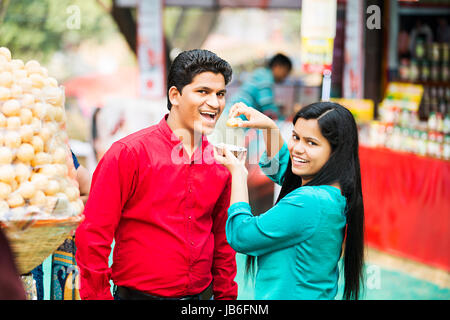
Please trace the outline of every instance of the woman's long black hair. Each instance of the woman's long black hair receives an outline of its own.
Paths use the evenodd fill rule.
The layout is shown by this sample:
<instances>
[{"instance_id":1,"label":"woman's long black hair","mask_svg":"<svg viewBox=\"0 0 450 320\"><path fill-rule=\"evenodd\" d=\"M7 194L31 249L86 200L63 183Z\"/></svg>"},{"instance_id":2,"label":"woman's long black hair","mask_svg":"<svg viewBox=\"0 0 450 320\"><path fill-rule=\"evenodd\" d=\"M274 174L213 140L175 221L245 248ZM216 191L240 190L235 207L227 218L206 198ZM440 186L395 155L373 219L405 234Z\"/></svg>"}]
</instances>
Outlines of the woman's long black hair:
<instances>
[{"instance_id":1,"label":"woman's long black hair","mask_svg":"<svg viewBox=\"0 0 450 320\"><path fill-rule=\"evenodd\" d=\"M364 213L358 147L358 131L354 118L348 109L336 103L326 102L317 102L304 107L295 115L293 121L294 125L299 118L307 119L317 119L322 134L330 143L332 151L329 159L325 164L306 186L330 185L337 182L340 186L342 194L346 197L347 202L346 211L347 224L346 228L344 258L344 271L345 283L343 295L344 299L358 299L361 287L363 286L364 242ZM302 178L292 173L291 160L289 160L288 168L285 173L282 187L276 203L289 193L302 186ZM254 257L247 256L246 272L253 271L254 265Z\"/></svg>"}]
</instances>

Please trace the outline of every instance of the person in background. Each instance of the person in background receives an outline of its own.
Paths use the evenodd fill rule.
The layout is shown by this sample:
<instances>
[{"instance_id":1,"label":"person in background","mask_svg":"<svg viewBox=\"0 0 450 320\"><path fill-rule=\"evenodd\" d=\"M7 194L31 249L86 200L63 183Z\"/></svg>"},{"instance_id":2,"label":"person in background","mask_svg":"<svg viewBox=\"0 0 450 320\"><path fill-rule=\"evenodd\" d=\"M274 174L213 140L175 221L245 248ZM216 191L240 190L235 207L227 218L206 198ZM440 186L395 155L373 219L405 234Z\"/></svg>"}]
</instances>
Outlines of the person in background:
<instances>
[{"instance_id":1,"label":"person in background","mask_svg":"<svg viewBox=\"0 0 450 320\"><path fill-rule=\"evenodd\" d=\"M52 256L52 271L50 291L50 300L69 300L79 298L78 289L73 284L77 280L78 272L76 267L75 256L76 249L73 235L67 237L63 244L61 244ZM79 185L81 199L86 203L89 193L91 182L91 177L87 169L79 163L77 158L71 150L72 159L76 172L76 179ZM37 300L43 300L44 298L43 265L41 264L32 270L31 272L36 283ZM69 282L73 282L70 286Z\"/></svg>"},{"instance_id":2,"label":"person in background","mask_svg":"<svg viewBox=\"0 0 450 320\"><path fill-rule=\"evenodd\" d=\"M99 147L99 137L98 130L99 114L101 110L101 108L100 107L96 107L92 115L91 128L91 133L92 145L95 158L97 162L97 164L100 159L100 155L98 151Z\"/></svg>"},{"instance_id":3,"label":"person in background","mask_svg":"<svg viewBox=\"0 0 450 320\"><path fill-rule=\"evenodd\" d=\"M230 81L232 72L230 64L208 50L191 50L180 53L174 60L168 73L167 92L169 113L156 125L141 130L115 142L101 159L94 173L91 191L84 211L85 219L77 229L75 239L77 247L76 259L80 270L80 293L82 299L107 299L134 300L196 300L210 297L210 288L215 299L237 299L235 252L226 241L225 225L230 196L231 177L227 169L214 161L212 148L206 137L213 129L225 105L226 84ZM109 268L109 257L113 238L115 242L112 264ZM115 285L115 293L111 294L111 278Z\"/></svg>"},{"instance_id":4,"label":"person in background","mask_svg":"<svg viewBox=\"0 0 450 320\"><path fill-rule=\"evenodd\" d=\"M227 105L231 107L233 105L238 102L242 102L249 106L251 106L274 120L282 120L285 118L283 114L280 106L275 103L275 84L282 83L290 73L292 69L292 62L288 57L280 53L278 53L270 59L265 67L259 68L253 71L243 83L236 94L233 95ZM229 112L225 112L225 117Z\"/></svg>"},{"instance_id":5,"label":"person in background","mask_svg":"<svg viewBox=\"0 0 450 320\"><path fill-rule=\"evenodd\" d=\"M245 165L226 149L218 149L215 154L217 160L228 168L232 175L232 190L226 230L227 239L234 250L257 258L258 270L255 281L255 299L334 299L338 289L339 270L338 263L341 256L342 245L345 240L344 267L344 299L359 298L360 287L363 283L364 215L358 148L358 134L355 121L351 113L339 104L327 102L319 102L304 107L294 116L292 136L288 143L284 142L274 121L258 111L241 103L234 105L231 110L230 117L245 115L248 121L242 121L241 126L264 129L265 133L266 150L260 160L261 169L271 179L282 187L277 203L266 212L258 216L254 216L248 203L247 172Z\"/></svg>"},{"instance_id":6,"label":"person in background","mask_svg":"<svg viewBox=\"0 0 450 320\"><path fill-rule=\"evenodd\" d=\"M75 256L76 252L75 239L75 235L70 235L64 242L52 255L52 272L50 292L50 300L79 300L80 298L77 282L79 282L79 272L76 263ZM91 177L87 169L79 163L77 158L73 152L72 154L73 163L76 170L76 179L79 185L80 197L85 205L86 204L89 194L91 183Z\"/></svg>"},{"instance_id":7,"label":"person in background","mask_svg":"<svg viewBox=\"0 0 450 320\"><path fill-rule=\"evenodd\" d=\"M9 243L2 229L0 227L0 300L25 300L26 296L24 287L19 275Z\"/></svg>"}]
</instances>

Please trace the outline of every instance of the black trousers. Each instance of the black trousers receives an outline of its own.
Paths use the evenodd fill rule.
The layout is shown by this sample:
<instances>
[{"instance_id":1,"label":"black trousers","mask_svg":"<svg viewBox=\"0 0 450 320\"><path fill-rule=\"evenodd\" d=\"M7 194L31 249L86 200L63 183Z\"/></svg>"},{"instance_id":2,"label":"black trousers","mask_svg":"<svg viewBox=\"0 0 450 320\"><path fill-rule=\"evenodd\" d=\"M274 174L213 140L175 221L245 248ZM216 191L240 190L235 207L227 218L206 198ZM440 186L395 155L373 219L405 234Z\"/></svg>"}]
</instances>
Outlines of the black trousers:
<instances>
[{"instance_id":1,"label":"black trousers","mask_svg":"<svg viewBox=\"0 0 450 320\"><path fill-rule=\"evenodd\" d=\"M202 292L196 295L172 298L170 297L160 297L151 295L147 293L126 287L120 286L115 286L114 291L114 299L117 300L210 300L212 296L212 284Z\"/></svg>"}]
</instances>

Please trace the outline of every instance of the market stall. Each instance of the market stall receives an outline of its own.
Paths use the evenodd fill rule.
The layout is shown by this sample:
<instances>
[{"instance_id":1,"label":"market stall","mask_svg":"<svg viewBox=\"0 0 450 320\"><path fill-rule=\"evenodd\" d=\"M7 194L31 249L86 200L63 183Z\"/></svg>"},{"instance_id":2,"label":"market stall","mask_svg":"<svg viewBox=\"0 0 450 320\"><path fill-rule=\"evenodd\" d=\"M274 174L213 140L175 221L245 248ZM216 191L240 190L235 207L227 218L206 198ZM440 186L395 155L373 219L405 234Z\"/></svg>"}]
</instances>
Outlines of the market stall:
<instances>
[{"instance_id":1,"label":"market stall","mask_svg":"<svg viewBox=\"0 0 450 320\"><path fill-rule=\"evenodd\" d=\"M361 171L366 223L366 239L369 244L383 251L408 258L450 271L450 240L448 236L450 229L450 191L448 187L450 182L450 162L409 153L396 151L385 148L375 148L360 146Z\"/></svg>"},{"instance_id":2,"label":"market stall","mask_svg":"<svg viewBox=\"0 0 450 320\"><path fill-rule=\"evenodd\" d=\"M389 26L383 40L387 45L384 58L379 63L382 70L382 84L383 100L377 105L376 120L361 126L360 160L366 221L366 240L369 245L386 252L450 271L450 241L448 237L450 212L450 111L449 46L450 30L448 24L450 7L446 2L434 1L406 2L390 1L388 6Z\"/></svg>"}]
</instances>

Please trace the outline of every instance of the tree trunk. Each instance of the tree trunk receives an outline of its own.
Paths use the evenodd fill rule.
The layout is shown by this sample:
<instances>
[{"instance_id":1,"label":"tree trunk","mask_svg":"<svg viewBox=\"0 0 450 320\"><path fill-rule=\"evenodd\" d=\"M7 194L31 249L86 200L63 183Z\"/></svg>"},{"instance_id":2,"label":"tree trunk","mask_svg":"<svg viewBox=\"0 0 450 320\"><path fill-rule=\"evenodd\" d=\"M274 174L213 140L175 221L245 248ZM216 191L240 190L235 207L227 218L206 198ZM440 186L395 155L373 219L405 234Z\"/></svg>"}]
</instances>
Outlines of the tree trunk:
<instances>
[{"instance_id":1,"label":"tree trunk","mask_svg":"<svg viewBox=\"0 0 450 320\"><path fill-rule=\"evenodd\" d=\"M128 45L133 52L137 55L137 34L136 30L137 30L136 22L132 14L132 8L124 7L118 7L114 0L111 11L111 15L116 23L118 27L120 32L122 33L125 38Z\"/></svg>"}]
</instances>

